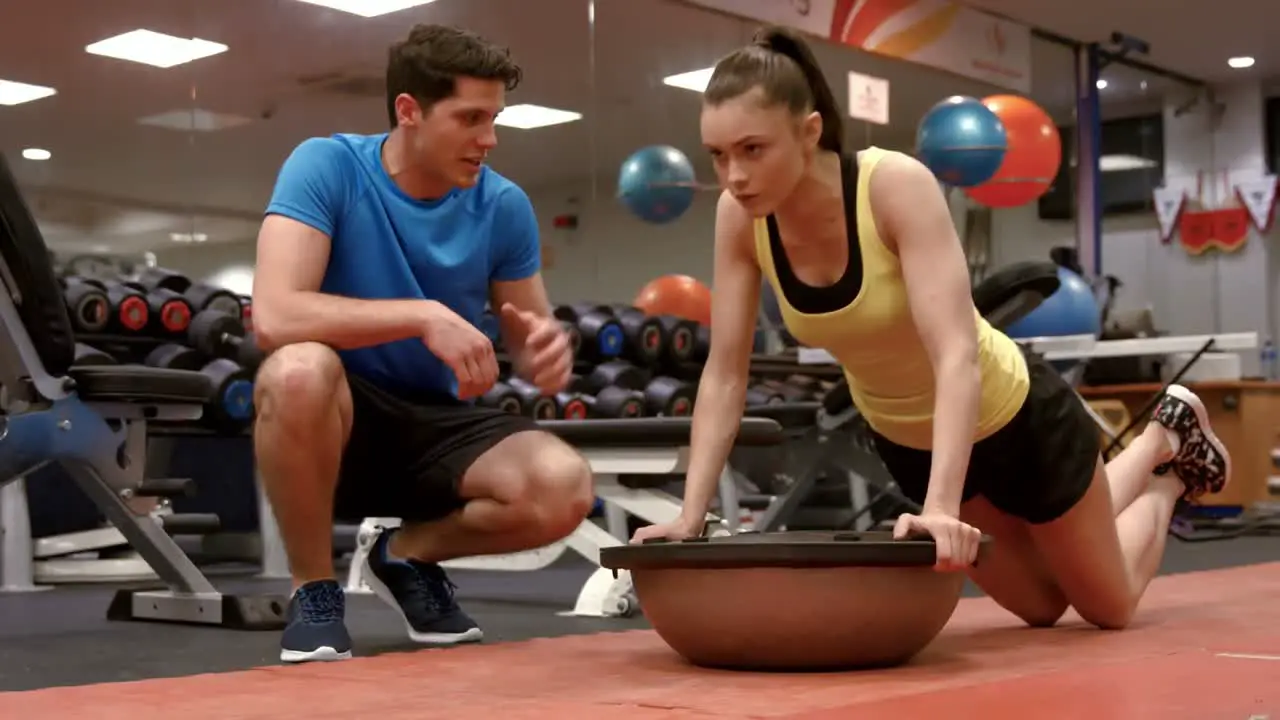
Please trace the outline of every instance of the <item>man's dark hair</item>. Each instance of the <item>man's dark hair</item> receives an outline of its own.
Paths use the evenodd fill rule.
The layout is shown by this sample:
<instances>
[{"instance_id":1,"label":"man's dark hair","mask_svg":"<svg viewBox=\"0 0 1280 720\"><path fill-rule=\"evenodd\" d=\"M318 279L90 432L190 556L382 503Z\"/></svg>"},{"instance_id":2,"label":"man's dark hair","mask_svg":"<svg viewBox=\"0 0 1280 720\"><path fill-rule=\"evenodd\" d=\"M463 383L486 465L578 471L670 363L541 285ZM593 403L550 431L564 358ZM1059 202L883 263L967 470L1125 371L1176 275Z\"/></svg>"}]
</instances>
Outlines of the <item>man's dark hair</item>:
<instances>
[{"instance_id":1,"label":"man's dark hair","mask_svg":"<svg viewBox=\"0 0 1280 720\"><path fill-rule=\"evenodd\" d=\"M768 106L784 105L796 115L816 110L822 118L823 128L819 146L825 150L842 152L844 146L842 117L833 94L809 46L797 32L778 27L765 27L757 32L751 44L727 55L717 63L704 94L704 103L714 106L738 97L758 87L763 91L765 102Z\"/></svg>"},{"instance_id":2,"label":"man's dark hair","mask_svg":"<svg viewBox=\"0 0 1280 720\"><path fill-rule=\"evenodd\" d=\"M515 90L522 78L522 70L511 58L508 50L491 43L474 33L456 28L432 24L417 24L405 39L390 47L386 75L387 109L391 128L397 127L395 98L402 94L413 96L427 112L434 103L454 95L458 76L502 81L508 91Z\"/></svg>"}]
</instances>

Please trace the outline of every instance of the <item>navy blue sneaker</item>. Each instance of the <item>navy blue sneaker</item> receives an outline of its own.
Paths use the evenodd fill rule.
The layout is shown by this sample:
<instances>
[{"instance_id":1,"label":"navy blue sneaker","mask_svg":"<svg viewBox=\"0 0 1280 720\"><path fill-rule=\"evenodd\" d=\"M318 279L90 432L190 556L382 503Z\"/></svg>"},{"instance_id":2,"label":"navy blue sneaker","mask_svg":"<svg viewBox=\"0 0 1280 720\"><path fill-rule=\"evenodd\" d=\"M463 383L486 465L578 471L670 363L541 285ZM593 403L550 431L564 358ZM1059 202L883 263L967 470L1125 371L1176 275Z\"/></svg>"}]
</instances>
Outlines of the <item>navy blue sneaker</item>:
<instances>
[{"instance_id":1,"label":"navy blue sneaker","mask_svg":"<svg viewBox=\"0 0 1280 720\"><path fill-rule=\"evenodd\" d=\"M352 642L344 623L345 605L345 593L336 580L321 580L307 583L299 587L290 600L287 615L287 624L281 639L281 661L287 663L344 660L352 657Z\"/></svg>"},{"instance_id":2,"label":"navy blue sneaker","mask_svg":"<svg viewBox=\"0 0 1280 720\"><path fill-rule=\"evenodd\" d=\"M364 575L366 581L377 596L400 613L411 641L424 644L447 645L482 640L483 633L478 624L460 608L454 598L455 587L439 564L388 558L387 543L396 530L381 529L365 560Z\"/></svg>"}]
</instances>

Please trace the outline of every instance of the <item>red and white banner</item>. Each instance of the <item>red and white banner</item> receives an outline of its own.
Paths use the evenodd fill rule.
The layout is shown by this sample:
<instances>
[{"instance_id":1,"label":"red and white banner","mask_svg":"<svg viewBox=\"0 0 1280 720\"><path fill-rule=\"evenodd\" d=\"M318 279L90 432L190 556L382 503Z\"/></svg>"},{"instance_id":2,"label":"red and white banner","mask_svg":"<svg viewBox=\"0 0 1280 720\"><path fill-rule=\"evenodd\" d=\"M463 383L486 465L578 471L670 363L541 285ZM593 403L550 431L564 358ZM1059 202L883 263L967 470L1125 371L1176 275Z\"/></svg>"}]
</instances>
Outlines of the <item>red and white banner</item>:
<instances>
[{"instance_id":1,"label":"red and white banner","mask_svg":"<svg viewBox=\"0 0 1280 720\"><path fill-rule=\"evenodd\" d=\"M1186 192L1181 188L1163 186L1156 188L1153 192L1153 198L1160 234L1161 244L1168 244L1178 227L1179 220L1186 201Z\"/></svg>"},{"instance_id":2,"label":"red and white banner","mask_svg":"<svg viewBox=\"0 0 1280 720\"><path fill-rule=\"evenodd\" d=\"M1247 211L1255 227L1261 232L1267 232L1272 225L1277 197L1277 177L1273 175L1265 175L1255 179L1240 181L1235 184L1235 190L1237 198Z\"/></svg>"},{"instance_id":3,"label":"red and white banner","mask_svg":"<svg viewBox=\"0 0 1280 720\"><path fill-rule=\"evenodd\" d=\"M786 26L861 50L917 63L975 79L1024 94L1031 91L1032 40L1030 27L948 0L684 0L690 3L765 23Z\"/></svg>"}]
</instances>

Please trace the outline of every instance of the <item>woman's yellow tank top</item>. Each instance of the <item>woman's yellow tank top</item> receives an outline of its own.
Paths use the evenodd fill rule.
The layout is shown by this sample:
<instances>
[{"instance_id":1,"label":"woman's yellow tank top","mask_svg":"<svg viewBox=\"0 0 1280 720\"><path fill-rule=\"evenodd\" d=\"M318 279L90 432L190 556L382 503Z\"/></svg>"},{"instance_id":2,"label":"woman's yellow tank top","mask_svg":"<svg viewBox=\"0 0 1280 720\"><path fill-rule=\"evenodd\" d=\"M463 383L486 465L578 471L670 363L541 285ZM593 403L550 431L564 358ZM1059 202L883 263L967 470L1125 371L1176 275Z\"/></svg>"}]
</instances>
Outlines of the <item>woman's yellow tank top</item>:
<instances>
[{"instance_id":1,"label":"woman's yellow tank top","mask_svg":"<svg viewBox=\"0 0 1280 720\"><path fill-rule=\"evenodd\" d=\"M875 431L899 445L926 450L932 445L935 386L934 370L912 317L900 262L879 235L870 199L870 180L878 162L891 152L873 146L860 153L856 196L857 242L862 261L863 281L855 299L848 305L832 312L805 315L790 305L780 287L771 249L767 220L758 218L754 225L755 247L760 268L775 292L785 327L803 346L828 350L843 368L856 407ZM1017 414L1027 396L1029 380L1025 359L1015 342L994 328L975 310L982 386L975 442L1002 428Z\"/></svg>"}]
</instances>

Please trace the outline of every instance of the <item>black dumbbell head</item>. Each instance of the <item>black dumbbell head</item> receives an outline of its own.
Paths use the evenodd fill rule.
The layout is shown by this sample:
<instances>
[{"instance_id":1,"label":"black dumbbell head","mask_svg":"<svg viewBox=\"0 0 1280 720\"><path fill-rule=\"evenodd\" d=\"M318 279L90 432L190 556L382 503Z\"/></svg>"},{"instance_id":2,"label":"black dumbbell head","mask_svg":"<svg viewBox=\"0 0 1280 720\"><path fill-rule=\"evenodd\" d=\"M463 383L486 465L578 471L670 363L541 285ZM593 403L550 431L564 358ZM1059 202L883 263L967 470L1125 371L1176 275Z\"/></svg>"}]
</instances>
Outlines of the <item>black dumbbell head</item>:
<instances>
[{"instance_id":1,"label":"black dumbbell head","mask_svg":"<svg viewBox=\"0 0 1280 720\"><path fill-rule=\"evenodd\" d=\"M192 320L188 329L188 340L191 345L206 355L212 357L221 357L233 348L228 347L226 337L241 337L245 334L243 325L236 317L214 310L206 310L197 314Z\"/></svg>"}]
</instances>

